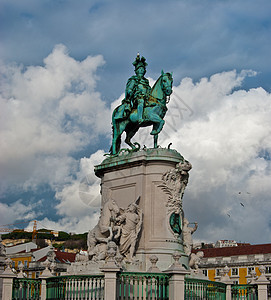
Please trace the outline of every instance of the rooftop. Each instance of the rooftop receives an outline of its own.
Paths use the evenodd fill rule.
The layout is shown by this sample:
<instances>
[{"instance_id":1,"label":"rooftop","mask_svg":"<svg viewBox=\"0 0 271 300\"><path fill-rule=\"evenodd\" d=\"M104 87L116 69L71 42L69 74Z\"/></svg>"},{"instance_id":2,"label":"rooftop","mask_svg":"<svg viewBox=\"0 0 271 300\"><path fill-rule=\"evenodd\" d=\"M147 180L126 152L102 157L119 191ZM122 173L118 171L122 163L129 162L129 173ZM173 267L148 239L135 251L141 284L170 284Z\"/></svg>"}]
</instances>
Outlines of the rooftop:
<instances>
[{"instance_id":1,"label":"rooftop","mask_svg":"<svg viewBox=\"0 0 271 300\"><path fill-rule=\"evenodd\" d=\"M204 258L217 257L227 257L232 256L249 255L262 254L266 254L271 253L271 244L261 244L257 245L239 245L235 247L212 248L205 249L201 249L193 250L194 254L200 251L204 252Z\"/></svg>"}]
</instances>

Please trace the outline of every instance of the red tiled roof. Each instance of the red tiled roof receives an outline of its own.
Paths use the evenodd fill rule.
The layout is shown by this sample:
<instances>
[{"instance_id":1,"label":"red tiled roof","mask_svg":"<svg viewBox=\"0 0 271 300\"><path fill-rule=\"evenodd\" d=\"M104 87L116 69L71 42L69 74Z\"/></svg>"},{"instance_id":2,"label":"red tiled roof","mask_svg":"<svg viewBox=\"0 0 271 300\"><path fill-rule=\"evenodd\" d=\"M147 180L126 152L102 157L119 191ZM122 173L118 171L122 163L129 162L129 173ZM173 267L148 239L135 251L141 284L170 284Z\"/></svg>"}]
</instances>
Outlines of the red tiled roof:
<instances>
[{"instance_id":1,"label":"red tiled roof","mask_svg":"<svg viewBox=\"0 0 271 300\"><path fill-rule=\"evenodd\" d=\"M74 262L75 260L75 258L76 254L74 253L63 252L58 250L56 250L54 251L56 255L55 259L61 262L62 263ZM47 258L47 256L42 257L39 261L42 262L46 260Z\"/></svg>"},{"instance_id":2,"label":"red tiled roof","mask_svg":"<svg viewBox=\"0 0 271 300\"><path fill-rule=\"evenodd\" d=\"M68 261L70 262L74 262L75 260L75 258L76 254L74 253L63 252L58 250L56 252L55 250L56 258L58 259L62 262Z\"/></svg>"},{"instance_id":3,"label":"red tiled roof","mask_svg":"<svg viewBox=\"0 0 271 300\"><path fill-rule=\"evenodd\" d=\"M196 253L199 251L203 251L204 253L204 258L213 257L227 257L232 256L247 255L260 254L264 254L271 253L271 244L260 244L258 245L246 245L231 247L214 248L193 250L192 252Z\"/></svg>"}]
</instances>

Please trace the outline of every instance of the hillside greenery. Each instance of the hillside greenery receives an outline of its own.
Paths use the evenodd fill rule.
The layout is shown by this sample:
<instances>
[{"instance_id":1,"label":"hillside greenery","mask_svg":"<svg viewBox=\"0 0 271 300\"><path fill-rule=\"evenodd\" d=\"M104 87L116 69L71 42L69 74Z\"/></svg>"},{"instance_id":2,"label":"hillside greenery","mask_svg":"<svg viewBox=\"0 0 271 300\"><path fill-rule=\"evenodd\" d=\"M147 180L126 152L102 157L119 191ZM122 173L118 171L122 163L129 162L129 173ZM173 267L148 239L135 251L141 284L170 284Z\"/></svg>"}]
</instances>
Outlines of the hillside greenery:
<instances>
[{"instance_id":1,"label":"hillside greenery","mask_svg":"<svg viewBox=\"0 0 271 300\"><path fill-rule=\"evenodd\" d=\"M51 230L45 229L39 229L37 232L37 245L42 248L46 246L47 245L45 241L45 240L49 240L48 239L52 241L54 247L60 249L64 248L75 249L82 249L86 250L87 248L87 232L82 234L70 234L66 232L62 231L58 231L58 236L54 236L51 232ZM17 239L26 239L27 241L31 241L32 237L32 232L28 232L21 230L15 230L10 233L6 234L2 234L2 238L3 240L8 239L16 240ZM55 243L57 242L64 242L62 243Z\"/></svg>"}]
</instances>

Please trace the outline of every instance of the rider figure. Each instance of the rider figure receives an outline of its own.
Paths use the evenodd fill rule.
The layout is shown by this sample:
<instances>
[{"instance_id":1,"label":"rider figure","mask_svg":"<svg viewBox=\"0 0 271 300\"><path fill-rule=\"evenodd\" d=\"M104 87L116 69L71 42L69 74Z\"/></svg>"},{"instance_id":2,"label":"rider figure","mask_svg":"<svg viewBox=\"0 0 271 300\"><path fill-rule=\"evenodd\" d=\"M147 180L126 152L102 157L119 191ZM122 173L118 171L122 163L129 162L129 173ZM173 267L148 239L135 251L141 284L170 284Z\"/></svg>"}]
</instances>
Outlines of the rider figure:
<instances>
[{"instance_id":1,"label":"rider figure","mask_svg":"<svg viewBox=\"0 0 271 300\"><path fill-rule=\"evenodd\" d=\"M136 59L133 63L135 70L136 75L135 75L128 79L126 86L125 94L125 98L123 101L123 105L125 106L125 110L131 112L132 109L137 109L137 115L139 124L143 122L143 111L145 102L148 98L150 94L151 90L148 79L147 80L144 76L146 72L146 67L147 65L146 60L142 55L141 60L138 52Z\"/></svg>"}]
</instances>

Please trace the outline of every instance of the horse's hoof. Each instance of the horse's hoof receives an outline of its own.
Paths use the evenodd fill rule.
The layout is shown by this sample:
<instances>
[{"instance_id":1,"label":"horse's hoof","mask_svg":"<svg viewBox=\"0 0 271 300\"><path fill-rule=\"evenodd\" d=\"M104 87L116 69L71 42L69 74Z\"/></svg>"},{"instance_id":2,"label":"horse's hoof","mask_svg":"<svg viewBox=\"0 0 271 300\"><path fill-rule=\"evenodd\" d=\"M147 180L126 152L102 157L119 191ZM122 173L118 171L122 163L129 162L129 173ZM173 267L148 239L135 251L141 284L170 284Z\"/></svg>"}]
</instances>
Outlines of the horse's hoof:
<instances>
[{"instance_id":1,"label":"horse's hoof","mask_svg":"<svg viewBox=\"0 0 271 300\"><path fill-rule=\"evenodd\" d=\"M159 133L155 130L152 130L150 134L153 135L155 135Z\"/></svg>"}]
</instances>

